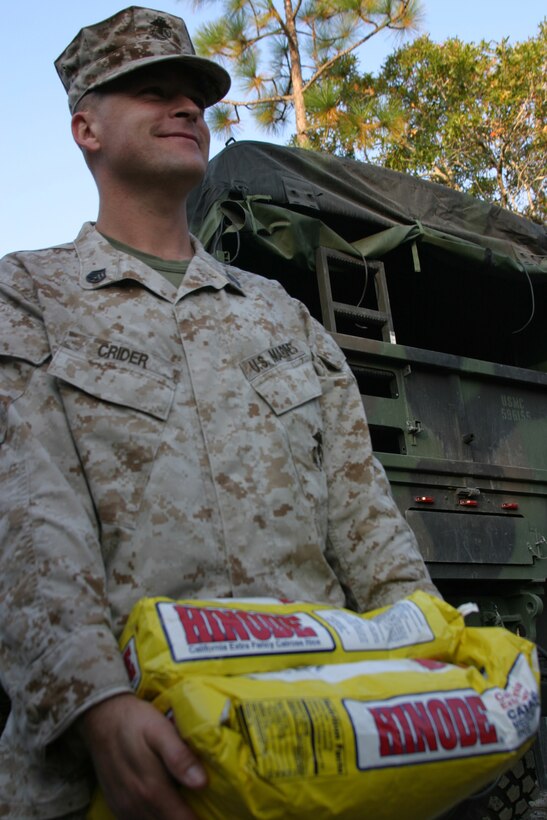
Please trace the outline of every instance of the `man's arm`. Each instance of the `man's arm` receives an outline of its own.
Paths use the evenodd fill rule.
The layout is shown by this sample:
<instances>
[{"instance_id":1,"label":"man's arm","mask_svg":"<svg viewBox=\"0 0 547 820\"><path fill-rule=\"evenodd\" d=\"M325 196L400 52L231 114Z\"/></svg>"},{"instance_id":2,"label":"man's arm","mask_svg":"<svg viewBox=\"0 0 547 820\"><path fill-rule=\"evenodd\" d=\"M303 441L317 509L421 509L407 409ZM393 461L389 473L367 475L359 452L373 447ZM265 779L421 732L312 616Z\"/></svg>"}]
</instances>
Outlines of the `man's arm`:
<instances>
[{"instance_id":1,"label":"man's arm","mask_svg":"<svg viewBox=\"0 0 547 820\"><path fill-rule=\"evenodd\" d=\"M63 733L81 711L106 697L130 689L111 626L98 528L85 477L68 427L55 380L46 373L50 357L49 342L29 275L9 257L2 265L0 301L1 342L0 397L1 406L0 439L1 522L0 535L0 654L2 679L30 748L43 748Z\"/></svg>"},{"instance_id":2,"label":"man's arm","mask_svg":"<svg viewBox=\"0 0 547 820\"><path fill-rule=\"evenodd\" d=\"M173 779L194 788L204 783L204 772L165 716L133 695L111 626L100 535L83 469L69 429L55 380L46 371L52 352L30 277L12 258L3 262L0 283L0 480L0 666L2 683L8 693L23 741L29 750L43 750L76 722L113 807L127 817L192 817L173 785Z\"/></svg>"},{"instance_id":3,"label":"man's arm","mask_svg":"<svg viewBox=\"0 0 547 820\"><path fill-rule=\"evenodd\" d=\"M394 501L384 469L373 454L367 421L358 387L342 352L322 327L312 320L312 347L323 388L322 403L324 426L323 457L329 485L329 529L328 558L347 594L348 604L362 611L390 604L418 589L438 595L419 551L415 537Z\"/></svg>"}]
</instances>

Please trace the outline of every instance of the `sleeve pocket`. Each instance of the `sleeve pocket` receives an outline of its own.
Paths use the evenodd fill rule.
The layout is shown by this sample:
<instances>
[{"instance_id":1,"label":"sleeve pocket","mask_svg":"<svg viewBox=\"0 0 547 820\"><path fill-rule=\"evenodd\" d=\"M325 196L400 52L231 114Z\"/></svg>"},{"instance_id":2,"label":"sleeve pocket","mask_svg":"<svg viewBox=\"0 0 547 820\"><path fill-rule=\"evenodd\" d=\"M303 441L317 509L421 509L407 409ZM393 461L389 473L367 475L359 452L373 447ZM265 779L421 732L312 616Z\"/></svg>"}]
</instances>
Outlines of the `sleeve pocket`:
<instances>
[{"instance_id":1,"label":"sleeve pocket","mask_svg":"<svg viewBox=\"0 0 547 820\"><path fill-rule=\"evenodd\" d=\"M0 303L0 317L4 330L0 344L0 356L24 361L38 367L45 362L51 354L45 329L40 319L31 314L22 314L12 309L8 306Z\"/></svg>"},{"instance_id":2,"label":"sleeve pocket","mask_svg":"<svg viewBox=\"0 0 547 820\"><path fill-rule=\"evenodd\" d=\"M323 328L318 326L315 341L315 346L316 354L329 371L342 371L346 365L346 358L343 352L334 340Z\"/></svg>"}]
</instances>

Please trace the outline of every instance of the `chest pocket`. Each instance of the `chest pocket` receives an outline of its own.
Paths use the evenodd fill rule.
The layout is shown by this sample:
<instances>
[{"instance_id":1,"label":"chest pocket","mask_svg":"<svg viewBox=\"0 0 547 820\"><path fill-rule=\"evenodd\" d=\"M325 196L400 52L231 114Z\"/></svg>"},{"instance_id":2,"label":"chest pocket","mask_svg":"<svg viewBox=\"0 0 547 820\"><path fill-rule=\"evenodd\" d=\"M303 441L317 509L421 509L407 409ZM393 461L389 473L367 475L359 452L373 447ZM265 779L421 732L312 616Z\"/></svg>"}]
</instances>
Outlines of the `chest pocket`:
<instances>
[{"instance_id":1,"label":"chest pocket","mask_svg":"<svg viewBox=\"0 0 547 820\"><path fill-rule=\"evenodd\" d=\"M167 418L173 398L176 369L167 362L140 350L127 340L90 338L71 331L66 336L48 368L49 374L99 399L118 405L126 406L163 420Z\"/></svg>"},{"instance_id":2,"label":"chest pocket","mask_svg":"<svg viewBox=\"0 0 547 820\"><path fill-rule=\"evenodd\" d=\"M290 411L320 397L321 393L321 385L310 357L281 365L253 379L251 383L256 392L262 397L277 416L281 416Z\"/></svg>"},{"instance_id":3,"label":"chest pocket","mask_svg":"<svg viewBox=\"0 0 547 820\"><path fill-rule=\"evenodd\" d=\"M49 366L48 373L57 379L70 426L103 528L120 524L131 529L136 526L136 518L157 452L173 400L179 373L177 369L168 362L138 349L133 341L122 338L91 338L75 332L68 333Z\"/></svg>"}]
</instances>

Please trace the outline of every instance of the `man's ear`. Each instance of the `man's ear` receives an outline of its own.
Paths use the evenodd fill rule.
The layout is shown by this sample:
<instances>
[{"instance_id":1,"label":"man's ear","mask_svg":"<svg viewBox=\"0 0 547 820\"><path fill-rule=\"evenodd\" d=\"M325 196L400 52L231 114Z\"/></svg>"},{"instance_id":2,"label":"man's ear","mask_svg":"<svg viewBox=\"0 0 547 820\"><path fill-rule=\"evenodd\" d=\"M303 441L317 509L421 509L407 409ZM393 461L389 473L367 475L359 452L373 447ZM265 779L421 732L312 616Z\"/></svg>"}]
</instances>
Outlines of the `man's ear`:
<instances>
[{"instance_id":1,"label":"man's ear","mask_svg":"<svg viewBox=\"0 0 547 820\"><path fill-rule=\"evenodd\" d=\"M96 152L100 147L100 143L97 132L95 120L91 110L82 110L73 114L71 122L71 128L74 140L81 149L90 152Z\"/></svg>"}]
</instances>

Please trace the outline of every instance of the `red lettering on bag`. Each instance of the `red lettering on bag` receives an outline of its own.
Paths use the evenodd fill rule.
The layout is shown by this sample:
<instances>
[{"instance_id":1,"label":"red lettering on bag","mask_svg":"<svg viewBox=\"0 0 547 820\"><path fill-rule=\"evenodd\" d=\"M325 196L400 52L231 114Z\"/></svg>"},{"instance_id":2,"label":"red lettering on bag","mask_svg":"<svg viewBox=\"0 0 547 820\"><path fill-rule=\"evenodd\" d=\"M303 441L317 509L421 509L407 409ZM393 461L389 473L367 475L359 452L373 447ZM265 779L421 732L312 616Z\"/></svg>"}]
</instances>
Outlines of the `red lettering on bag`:
<instances>
[{"instance_id":1,"label":"red lettering on bag","mask_svg":"<svg viewBox=\"0 0 547 820\"><path fill-rule=\"evenodd\" d=\"M175 605L175 609L185 633L188 644L208 643L212 640L211 634L207 628L207 624L203 616L203 612L198 608Z\"/></svg>"},{"instance_id":2,"label":"red lettering on bag","mask_svg":"<svg viewBox=\"0 0 547 820\"><path fill-rule=\"evenodd\" d=\"M426 705L418 702L418 703L403 703L400 708L404 711L405 715L409 718L410 724L415 734L415 752L422 752L427 749L434 752L437 748L437 741L433 725L427 712Z\"/></svg>"},{"instance_id":3,"label":"red lettering on bag","mask_svg":"<svg viewBox=\"0 0 547 820\"><path fill-rule=\"evenodd\" d=\"M469 707L476 723L478 727L480 742L485 745L498 742L496 727L489 723L486 714L486 708L481 699L477 696L467 696L465 700Z\"/></svg>"},{"instance_id":4,"label":"red lettering on bag","mask_svg":"<svg viewBox=\"0 0 547 820\"><path fill-rule=\"evenodd\" d=\"M393 714L393 707L373 707L370 711L375 721L380 741L380 754L382 757L401 754L403 750L402 734Z\"/></svg>"},{"instance_id":5,"label":"red lettering on bag","mask_svg":"<svg viewBox=\"0 0 547 820\"><path fill-rule=\"evenodd\" d=\"M455 748L458 743L458 736L452 718L451 714L445 703L441 700L431 700L428 704L429 709L441 746L447 750L451 750Z\"/></svg>"},{"instance_id":6,"label":"red lettering on bag","mask_svg":"<svg viewBox=\"0 0 547 820\"><path fill-rule=\"evenodd\" d=\"M216 613L221 623L225 633L225 640L231 641L240 640L248 641L250 636L248 631L240 616L240 613L236 611L224 610L217 610Z\"/></svg>"},{"instance_id":7,"label":"red lettering on bag","mask_svg":"<svg viewBox=\"0 0 547 820\"><path fill-rule=\"evenodd\" d=\"M271 630L264 623L260 614L257 613L243 612L238 613L244 621L251 634L256 640L265 641L271 638Z\"/></svg>"},{"instance_id":8,"label":"red lettering on bag","mask_svg":"<svg viewBox=\"0 0 547 820\"><path fill-rule=\"evenodd\" d=\"M295 637L318 637L314 628L302 626L297 615L280 615L224 609L207 609L189 606L175 605L175 609L185 633L188 644L234 641L248 641L252 639L266 641L273 637L278 639Z\"/></svg>"},{"instance_id":9,"label":"red lettering on bag","mask_svg":"<svg viewBox=\"0 0 547 820\"><path fill-rule=\"evenodd\" d=\"M271 614L265 614L263 616L264 623L268 626L274 638L288 638L293 636L293 628L287 624L289 617L278 616Z\"/></svg>"},{"instance_id":10,"label":"red lettering on bag","mask_svg":"<svg viewBox=\"0 0 547 820\"><path fill-rule=\"evenodd\" d=\"M132 681L136 678L137 674L137 670L134 663L133 664L131 647L129 644L123 652L123 659L130 681Z\"/></svg>"},{"instance_id":11,"label":"red lettering on bag","mask_svg":"<svg viewBox=\"0 0 547 820\"><path fill-rule=\"evenodd\" d=\"M300 622L297 615L293 615L291 616L287 616L287 620L291 623L295 633L298 637L317 637L316 631L311 627L303 627Z\"/></svg>"},{"instance_id":12,"label":"red lettering on bag","mask_svg":"<svg viewBox=\"0 0 547 820\"><path fill-rule=\"evenodd\" d=\"M399 705L392 708L393 715L401 729L401 740L404 741L404 752L411 753L418 751L423 751L424 745L423 737L419 737L405 711L404 706Z\"/></svg>"},{"instance_id":13,"label":"red lettering on bag","mask_svg":"<svg viewBox=\"0 0 547 820\"><path fill-rule=\"evenodd\" d=\"M202 610L203 617L206 621L211 633L210 640L212 642L221 642L226 640L224 631L216 610Z\"/></svg>"},{"instance_id":14,"label":"red lettering on bag","mask_svg":"<svg viewBox=\"0 0 547 820\"><path fill-rule=\"evenodd\" d=\"M446 699L446 703L452 714L460 739L460 746L465 747L476 745L478 737L477 727L474 721L473 716L466 703L462 698L455 697Z\"/></svg>"},{"instance_id":15,"label":"red lettering on bag","mask_svg":"<svg viewBox=\"0 0 547 820\"><path fill-rule=\"evenodd\" d=\"M434 728L427 714L423 704L403 704L395 707L375 707L370 710L376 724L380 741L380 753L381 757L424 751L426 746L433 751L437 749L437 742Z\"/></svg>"},{"instance_id":16,"label":"red lettering on bag","mask_svg":"<svg viewBox=\"0 0 547 820\"><path fill-rule=\"evenodd\" d=\"M433 698L425 702L408 702L392 706L383 706L371 707L370 711L375 723L379 739L379 752L382 757L431 751L444 750L451 751L457 747L465 748L478 744L485 745L498 742L496 727L489 723L485 706L480 697L476 696Z\"/></svg>"}]
</instances>

